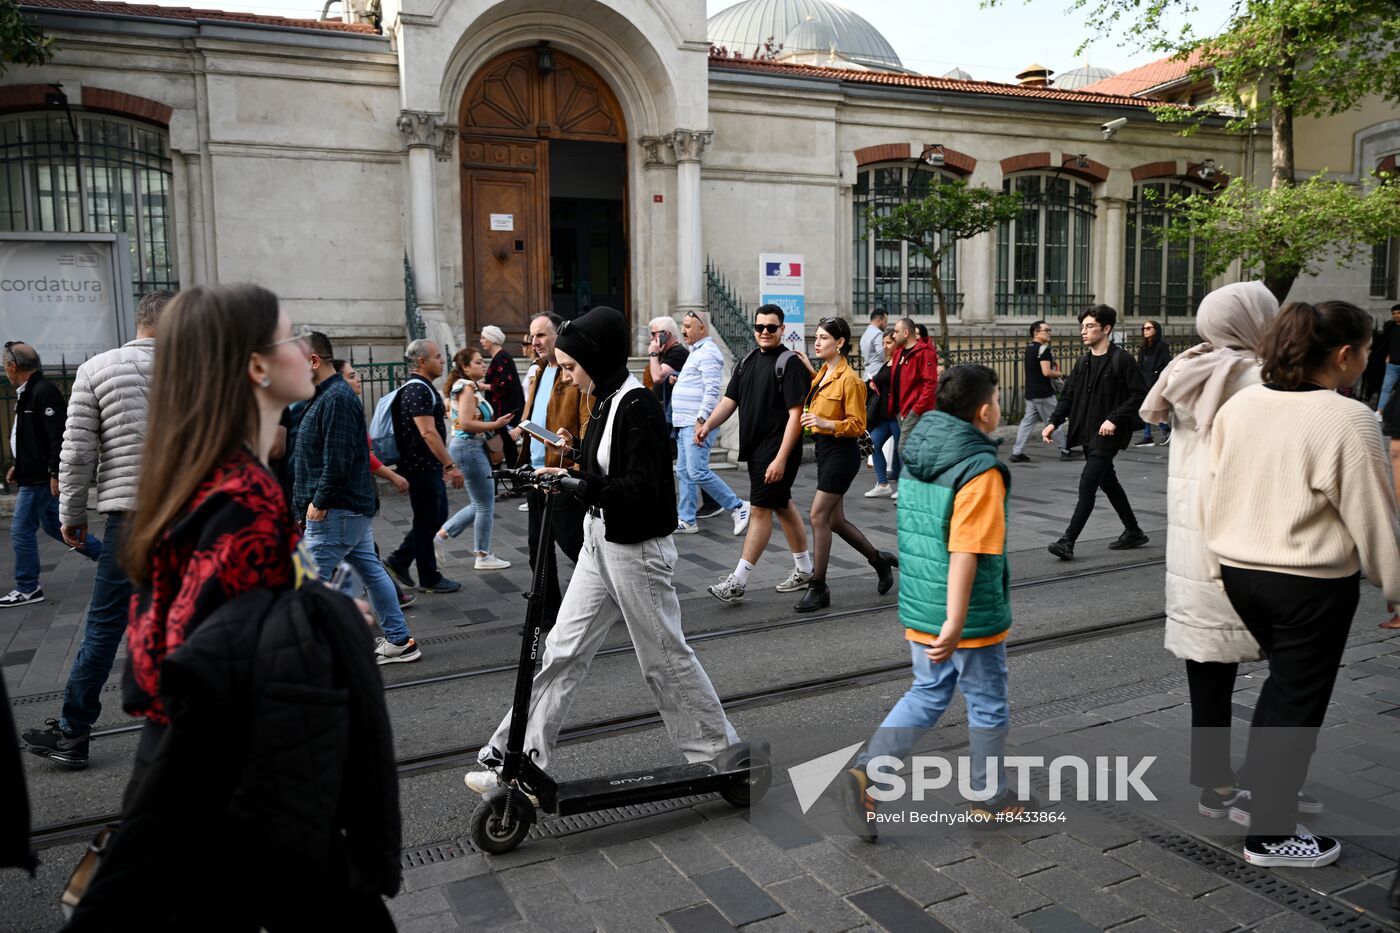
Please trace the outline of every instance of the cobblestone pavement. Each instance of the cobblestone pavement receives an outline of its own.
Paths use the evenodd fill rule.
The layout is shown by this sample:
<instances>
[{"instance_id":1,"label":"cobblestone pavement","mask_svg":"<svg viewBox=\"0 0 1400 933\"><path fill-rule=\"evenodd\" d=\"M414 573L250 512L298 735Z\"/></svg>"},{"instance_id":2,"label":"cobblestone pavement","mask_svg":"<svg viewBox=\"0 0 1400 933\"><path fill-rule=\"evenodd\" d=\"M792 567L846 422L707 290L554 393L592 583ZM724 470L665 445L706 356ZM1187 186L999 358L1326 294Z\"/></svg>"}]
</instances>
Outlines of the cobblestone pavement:
<instances>
[{"instance_id":1,"label":"cobblestone pavement","mask_svg":"<svg viewBox=\"0 0 1400 933\"><path fill-rule=\"evenodd\" d=\"M799 818L787 776L779 773L765 803L744 814L715 799L649 807L592 829L549 819L518 850L502 856L480 854L463 838L406 852L405 891L390 904L403 932L482 929L521 931L670 930L679 933L872 930L911 931L1212 931L1391 930L1400 928L1400 914L1384 901L1396 865L1400 775L1395 723L1400 714L1400 638L1359 630L1350 646L1308 785L1332 811L1312 820L1319 832L1329 831L1329 822L1364 828L1344 839L1342 859L1323 869L1274 870L1249 867L1238 854L1242 834L1196 814L1194 788L1154 811L1109 806L1069 809L1067 824L908 832L872 845L853 839L833 816L830 790L805 819ZM1013 741L1053 740L1115 725L1143 731L1167 773L1185 774L1183 727L1190 723L1185 676L1173 676L1048 705L1013 710ZM1243 667L1236 718L1246 722L1263 673L1261 665ZM961 726L949 725L931 733L932 748L957 747Z\"/></svg>"}]
</instances>

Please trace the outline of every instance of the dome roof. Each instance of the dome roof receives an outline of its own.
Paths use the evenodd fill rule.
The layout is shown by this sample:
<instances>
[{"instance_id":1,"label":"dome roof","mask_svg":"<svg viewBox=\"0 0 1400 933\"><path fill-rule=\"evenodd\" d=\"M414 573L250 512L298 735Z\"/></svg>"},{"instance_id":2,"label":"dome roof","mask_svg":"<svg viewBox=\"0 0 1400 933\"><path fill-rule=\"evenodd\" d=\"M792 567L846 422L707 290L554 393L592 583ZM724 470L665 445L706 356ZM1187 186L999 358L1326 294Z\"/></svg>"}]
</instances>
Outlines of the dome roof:
<instances>
[{"instance_id":1,"label":"dome roof","mask_svg":"<svg viewBox=\"0 0 1400 933\"><path fill-rule=\"evenodd\" d=\"M1116 76L1116 72L1106 68L1086 65L1064 72L1052 81L1054 88L1065 90L1076 90L1105 79Z\"/></svg>"},{"instance_id":2,"label":"dome roof","mask_svg":"<svg viewBox=\"0 0 1400 933\"><path fill-rule=\"evenodd\" d=\"M708 18L708 36L710 43L727 48L733 53L749 56L761 49L765 41L784 42L792 31L812 21L814 34L817 27L825 27L832 32L837 53L851 61L903 71L900 60L887 40L864 18L828 0L744 0ZM833 42L829 41L825 45L815 47L828 52Z\"/></svg>"},{"instance_id":3,"label":"dome roof","mask_svg":"<svg viewBox=\"0 0 1400 933\"><path fill-rule=\"evenodd\" d=\"M960 67L956 67L940 77L947 79L958 80L975 80L972 75Z\"/></svg>"},{"instance_id":4,"label":"dome roof","mask_svg":"<svg viewBox=\"0 0 1400 933\"><path fill-rule=\"evenodd\" d=\"M823 22L816 20L807 20L792 28L782 39L783 50L787 52L798 51L816 51L827 52L834 48L839 49L840 41L835 29Z\"/></svg>"}]
</instances>

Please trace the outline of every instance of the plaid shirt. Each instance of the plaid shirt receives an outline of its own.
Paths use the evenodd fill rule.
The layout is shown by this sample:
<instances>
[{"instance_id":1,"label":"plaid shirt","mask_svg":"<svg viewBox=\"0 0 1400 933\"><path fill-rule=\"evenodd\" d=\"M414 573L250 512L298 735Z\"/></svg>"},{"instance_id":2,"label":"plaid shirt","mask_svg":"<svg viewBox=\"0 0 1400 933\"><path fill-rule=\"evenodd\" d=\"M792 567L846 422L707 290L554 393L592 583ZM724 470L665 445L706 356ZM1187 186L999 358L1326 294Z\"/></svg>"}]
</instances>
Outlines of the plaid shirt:
<instances>
[{"instance_id":1,"label":"plaid shirt","mask_svg":"<svg viewBox=\"0 0 1400 933\"><path fill-rule=\"evenodd\" d=\"M343 509L365 516L374 516L378 509L365 440L366 430L362 403L342 377L336 373L320 383L299 424L293 458L295 480L292 505L294 518L301 521L309 503L321 509Z\"/></svg>"}]
</instances>

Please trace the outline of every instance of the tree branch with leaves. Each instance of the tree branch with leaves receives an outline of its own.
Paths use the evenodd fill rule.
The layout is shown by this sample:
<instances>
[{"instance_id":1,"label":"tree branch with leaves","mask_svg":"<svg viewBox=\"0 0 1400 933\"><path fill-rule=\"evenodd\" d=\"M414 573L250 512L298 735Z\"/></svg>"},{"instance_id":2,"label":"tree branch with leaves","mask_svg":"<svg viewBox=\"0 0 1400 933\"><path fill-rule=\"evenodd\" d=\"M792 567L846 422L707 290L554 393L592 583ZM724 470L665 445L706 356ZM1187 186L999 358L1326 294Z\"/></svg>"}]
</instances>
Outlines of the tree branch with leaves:
<instances>
[{"instance_id":1,"label":"tree branch with leaves","mask_svg":"<svg viewBox=\"0 0 1400 933\"><path fill-rule=\"evenodd\" d=\"M0 0L0 76L4 75L10 65L41 65L52 57L52 38L44 35L39 26L21 12L15 0Z\"/></svg>"},{"instance_id":2,"label":"tree branch with leaves","mask_svg":"<svg viewBox=\"0 0 1400 933\"><path fill-rule=\"evenodd\" d=\"M940 347L948 346L947 306L940 266L959 241L985 233L1016 218L1022 207L1021 194L995 191L984 186L972 187L966 181L935 176L925 197L888 208L868 208L865 221L877 240L900 240L928 259L937 302Z\"/></svg>"}]
</instances>

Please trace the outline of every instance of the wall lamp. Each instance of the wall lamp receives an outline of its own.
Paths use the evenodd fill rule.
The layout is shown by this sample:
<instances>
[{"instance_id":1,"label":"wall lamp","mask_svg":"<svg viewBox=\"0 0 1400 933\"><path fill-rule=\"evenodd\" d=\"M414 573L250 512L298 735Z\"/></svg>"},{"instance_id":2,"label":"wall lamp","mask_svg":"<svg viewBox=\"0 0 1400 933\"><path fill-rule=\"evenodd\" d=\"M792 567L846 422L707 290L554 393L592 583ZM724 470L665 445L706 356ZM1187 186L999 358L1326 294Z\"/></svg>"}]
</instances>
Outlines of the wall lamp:
<instances>
[{"instance_id":1,"label":"wall lamp","mask_svg":"<svg viewBox=\"0 0 1400 933\"><path fill-rule=\"evenodd\" d=\"M537 65L537 69L540 74L547 75L553 72L555 65L551 48L548 41L541 41L536 45Z\"/></svg>"},{"instance_id":2,"label":"wall lamp","mask_svg":"<svg viewBox=\"0 0 1400 933\"><path fill-rule=\"evenodd\" d=\"M1210 180L1216 178L1219 174L1219 170L1214 159L1204 159L1198 167L1197 172L1198 176L1203 180Z\"/></svg>"}]
</instances>

